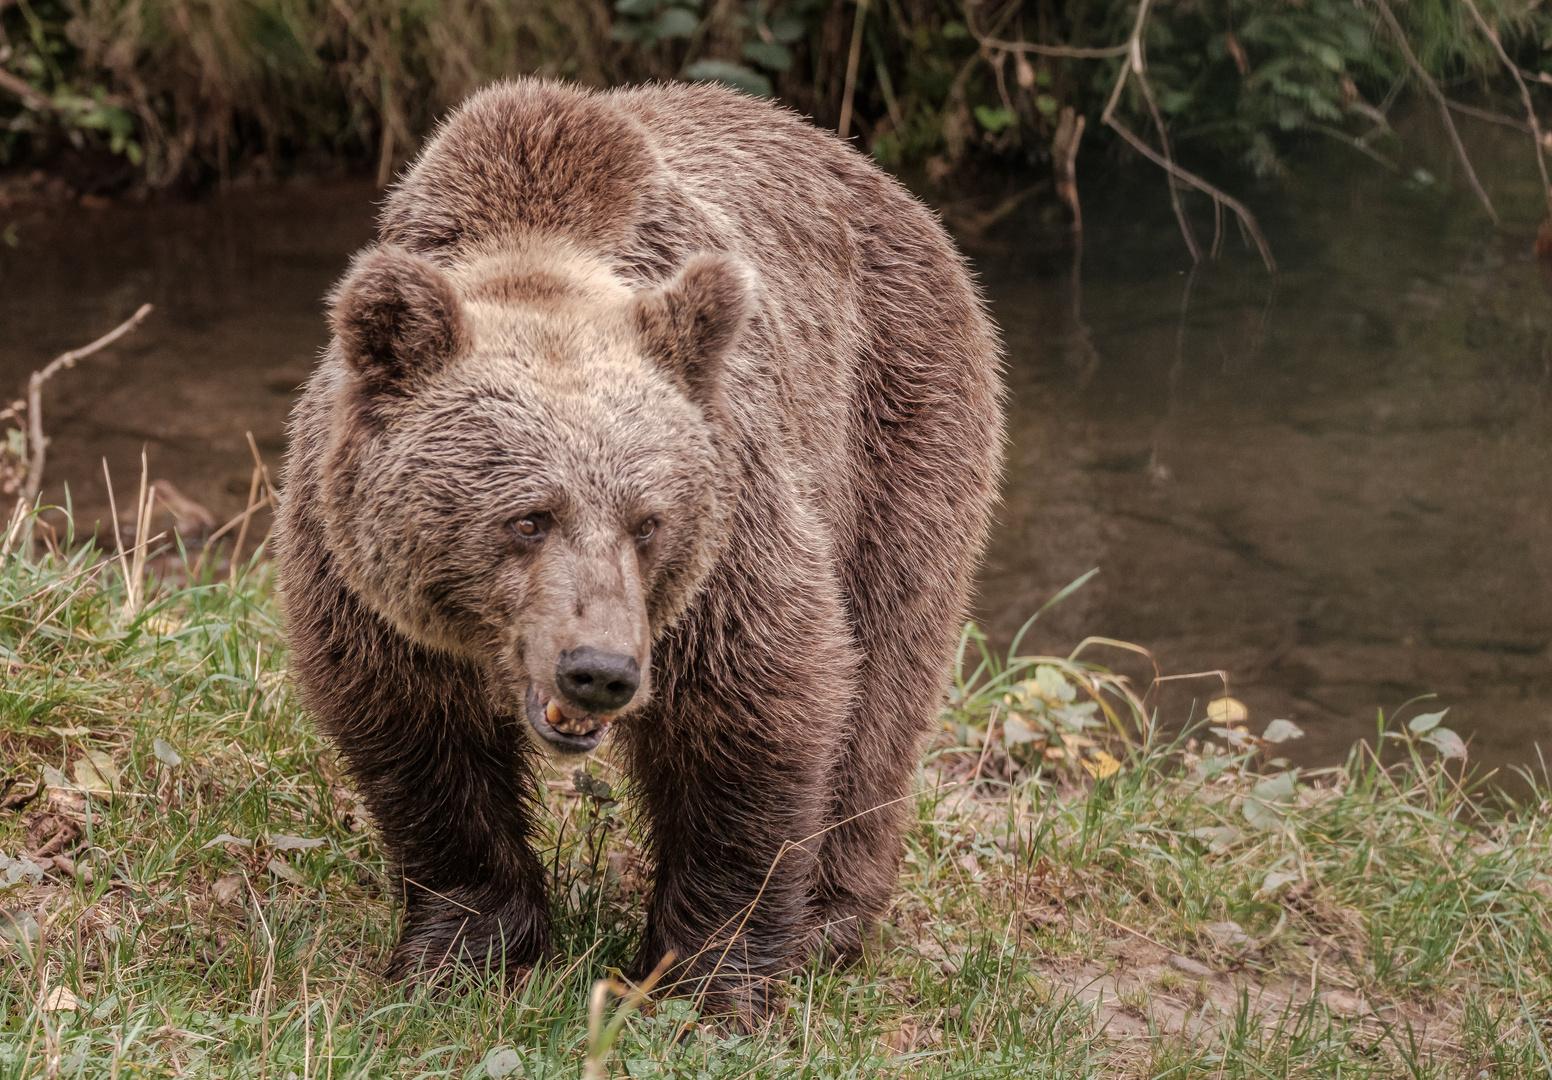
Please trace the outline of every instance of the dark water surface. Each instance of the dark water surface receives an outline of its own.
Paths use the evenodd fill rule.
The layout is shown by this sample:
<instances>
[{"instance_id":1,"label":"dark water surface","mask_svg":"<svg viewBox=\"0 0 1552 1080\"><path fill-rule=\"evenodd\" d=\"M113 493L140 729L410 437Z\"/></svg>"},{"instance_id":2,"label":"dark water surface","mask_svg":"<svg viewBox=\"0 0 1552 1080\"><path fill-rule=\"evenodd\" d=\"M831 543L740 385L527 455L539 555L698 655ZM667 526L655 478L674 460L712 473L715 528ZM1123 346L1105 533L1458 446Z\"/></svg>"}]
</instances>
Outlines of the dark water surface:
<instances>
[{"instance_id":1,"label":"dark water surface","mask_svg":"<svg viewBox=\"0 0 1552 1080\"><path fill-rule=\"evenodd\" d=\"M1257 731L1276 716L1296 720L1309 734L1290 755L1304 762L1333 761L1374 729L1375 711L1432 691L1482 764L1534 765L1537 743L1552 752L1552 282L1529 255L1539 202L1530 155L1518 141L1478 132L1472 147L1506 224L1493 231L1426 136L1410 141L1438 180L1337 158L1317 176L1285 182L1268 202L1267 227L1283 268L1275 282L1238 249L1193 275L1154 177L1093 184L1082 264L1035 221L1011 221L969 246L1008 341L1011 433L1006 500L982 582L979 617L1001 642L1049 596L1093 566L1102 573L1037 624L1030 646L1064 653L1090 633L1143 644L1173 673L1225 668ZM283 454L285 418L326 334L320 299L372 230L374 189L357 183L238 191L199 203L14 211L20 246L0 250L0 388L22 388L30 371L111 327L147 300L158 310L132 337L53 380L45 394L50 501L68 485L81 519L107 518L101 458L109 459L122 507L131 501L144 445L151 477L169 480L223 521L243 509L252 468L246 430L273 467ZM1172 687L1163 704L1177 716L1216 690L1210 680Z\"/></svg>"}]
</instances>

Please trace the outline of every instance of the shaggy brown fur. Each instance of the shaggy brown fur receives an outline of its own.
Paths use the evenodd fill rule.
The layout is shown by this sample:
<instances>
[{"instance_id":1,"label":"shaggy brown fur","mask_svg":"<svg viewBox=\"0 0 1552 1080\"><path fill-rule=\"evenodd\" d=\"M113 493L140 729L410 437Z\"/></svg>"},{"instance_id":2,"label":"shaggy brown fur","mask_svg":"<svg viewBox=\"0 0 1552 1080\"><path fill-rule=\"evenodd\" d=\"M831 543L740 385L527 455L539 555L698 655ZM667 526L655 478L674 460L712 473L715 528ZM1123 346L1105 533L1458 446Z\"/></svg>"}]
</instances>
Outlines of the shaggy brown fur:
<instances>
[{"instance_id":1,"label":"shaggy brown fur","mask_svg":"<svg viewBox=\"0 0 1552 1080\"><path fill-rule=\"evenodd\" d=\"M996 338L962 262L931 215L853 149L780 109L711 85L651 87L600 94L530 80L486 89L455 112L387 199L378 246L359 256L333 298L334 340L296 413L279 545L295 666L312 706L353 772L402 879L406 918L389 973L401 977L456 961L526 966L549 948L545 877L530 842L536 754L588 750L612 727L650 829L656 876L638 970L675 951L678 976L747 1019L770 1007L769 980L824 946L851 957L889 898L897 874L902 817L921 738L935 714L996 487L1001 438Z\"/></svg>"}]
</instances>

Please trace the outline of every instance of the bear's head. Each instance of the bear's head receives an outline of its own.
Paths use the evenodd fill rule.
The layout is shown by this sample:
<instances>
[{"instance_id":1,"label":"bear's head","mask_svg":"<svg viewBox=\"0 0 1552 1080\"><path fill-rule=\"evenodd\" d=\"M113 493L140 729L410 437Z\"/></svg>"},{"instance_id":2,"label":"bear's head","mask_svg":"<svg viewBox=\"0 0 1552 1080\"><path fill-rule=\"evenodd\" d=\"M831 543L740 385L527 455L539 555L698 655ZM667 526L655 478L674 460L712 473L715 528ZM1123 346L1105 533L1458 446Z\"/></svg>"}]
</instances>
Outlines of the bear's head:
<instances>
[{"instance_id":1,"label":"bear's head","mask_svg":"<svg viewBox=\"0 0 1552 1080\"><path fill-rule=\"evenodd\" d=\"M325 528L332 561L348 586L377 614L418 645L478 661L504 710L524 717L539 746L564 753L586 752L599 744L612 720L641 706L652 694L652 643L682 614L714 563L732 495L720 439L723 363L749 312L751 282L740 262L718 253L694 256L659 287L630 288L600 261L562 247L499 254L442 264L390 244L361 254L331 298L334 432L323 492Z\"/></svg>"}]
</instances>

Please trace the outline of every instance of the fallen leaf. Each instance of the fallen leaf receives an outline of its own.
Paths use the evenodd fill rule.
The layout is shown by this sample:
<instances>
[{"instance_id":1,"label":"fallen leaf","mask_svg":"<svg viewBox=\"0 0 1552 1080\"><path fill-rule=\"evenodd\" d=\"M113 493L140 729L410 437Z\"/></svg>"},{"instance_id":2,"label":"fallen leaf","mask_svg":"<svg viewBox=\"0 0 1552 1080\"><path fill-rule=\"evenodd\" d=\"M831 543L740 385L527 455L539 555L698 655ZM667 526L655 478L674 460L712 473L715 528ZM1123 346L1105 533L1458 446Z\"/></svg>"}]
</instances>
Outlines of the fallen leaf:
<instances>
[{"instance_id":1,"label":"fallen leaf","mask_svg":"<svg viewBox=\"0 0 1552 1080\"><path fill-rule=\"evenodd\" d=\"M182 759L170 743L157 736L153 741L153 753L157 760L170 767L176 767L182 763Z\"/></svg>"},{"instance_id":2,"label":"fallen leaf","mask_svg":"<svg viewBox=\"0 0 1552 1080\"><path fill-rule=\"evenodd\" d=\"M316 838L307 838L277 834L273 834L268 837L268 842L271 848L280 851L313 849L324 845L325 840Z\"/></svg>"},{"instance_id":3,"label":"fallen leaf","mask_svg":"<svg viewBox=\"0 0 1552 1080\"><path fill-rule=\"evenodd\" d=\"M1187 835L1193 838L1207 842L1210 854L1219 854L1240 841L1244 834L1238 828L1226 826L1202 827L1191 830Z\"/></svg>"},{"instance_id":4,"label":"fallen leaf","mask_svg":"<svg viewBox=\"0 0 1552 1080\"><path fill-rule=\"evenodd\" d=\"M302 875L289 865L278 859L272 859L265 865L267 869L278 878L292 884L301 885L305 883Z\"/></svg>"},{"instance_id":5,"label":"fallen leaf","mask_svg":"<svg viewBox=\"0 0 1552 1080\"><path fill-rule=\"evenodd\" d=\"M57 735L63 737L76 737L91 734L90 728L76 726L60 728L51 726L47 729Z\"/></svg>"},{"instance_id":6,"label":"fallen leaf","mask_svg":"<svg viewBox=\"0 0 1552 1080\"><path fill-rule=\"evenodd\" d=\"M1249 715L1248 708L1239 700L1229 697L1225 697L1209 701L1206 712L1207 719L1214 724L1226 725L1240 723L1248 720Z\"/></svg>"},{"instance_id":7,"label":"fallen leaf","mask_svg":"<svg viewBox=\"0 0 1552 1080\"><path fill-rule=\"evenodd\" d=\"M0 937L19 945L29 953L41 937L41 929L34 915L29 911L0 909Z\"/></svg>"},{"instance_id":8,"label":"fallen leaf","mask_svg":"<svg viewBox=\"0 0 1552 1080\"><path fill-rule=\"evenodd\" d=\"M1102 749L1096 749L1089 758L1081 762L1085 770L1096 780L1108 779L1121 771L1121 763L1111 755Z\"/></svg>"},{"instance_id":9,"label":"fallen leaf","mask_svg":"<svg viewBox=\"0 0 1552 1080\"><path fill-rule=\"evenodd\" d=\"M93 794L111 794L118 776L118 771L111 756L101 751L92 750L73 764L73 772L77 787Z\"/></svg>"},{"instance_id":10,"label":"fallen leaf","mask_svg":"<svg viewBox=\"0 0 1552 1080\"><path fill-rule=\"evenodd\" d=\"M1304 731L1295 724L1285 719L1274 719L1268 726L1261 736L1263 742L1276 744L1304 737Z\"/></svg>"},{"instance_id":11,"label":"fallen leaf","mask_svg":"<svg viewBox=\"0 0 1552 1080\"><path fill-rule=\"evenodd\" d=\"M34 862L25 855L19 855L12 859L0 852L0 887L9 887L17 884L24 878L29 878L32 885L41 882L45 874L45 867Z\"/></svg>"},{"instance_id":12,"label":"fallen leaf","mask_svg":"<svg viewBox=\"0 0 1552 1080\"><path fill-rule=\"evenodd\" d=\"M1277 899L1286 890L1288 886L1300 880L1302 876L1296 872L1271 871L1267 874L1261 886L1254 895L1254 900Z\"/></svg>"},{"instance_id":13,"label":"fallen leaf","mask_svg":"<svg viewBox=\"0 0 1552 1080\"><path fill-rule=\"evenodd\" d=\"M254 844L252 840L240 838L228 833L222 832L202 846L200 850L205 850L223 843L230 843L245 847L250 847Z\"/></svg>"},{"instance_id":14,"label":"fallen leaf","mask_svg":"<svg viewBox=\"0 0 1552 1080\"><path fill-rule=\"evenodd\" d=\"M43 1000L43 1011L76 1011L78 1007L78 999L68 988L60 986L50 990Z\"/></svg>"},{"instance_id":15,"label":"fallen leaf","mask_svg":"<svg viewBox=\"0 0 1552 1080\"><path fill-rule=\"evenodd\" d=\"M512 1048L497 1048L488 1052L483 1061L486 1074L494 1080L503 1080L508 1077L525 1077L522 1067L522 1058L518 1051Z\"/></svg>"},{"instance_id":16,"label":"fallen leaf","mask_svg":"<svg viewBox=\"0 0 1552 1080\"><path fill-rule=\"evenodd\" d=\"M222 904L230 904L236 901L244 889L244 879L241 875L229 874L218 878L212 887L212 897Z\"/></svg>"}]
</instances>

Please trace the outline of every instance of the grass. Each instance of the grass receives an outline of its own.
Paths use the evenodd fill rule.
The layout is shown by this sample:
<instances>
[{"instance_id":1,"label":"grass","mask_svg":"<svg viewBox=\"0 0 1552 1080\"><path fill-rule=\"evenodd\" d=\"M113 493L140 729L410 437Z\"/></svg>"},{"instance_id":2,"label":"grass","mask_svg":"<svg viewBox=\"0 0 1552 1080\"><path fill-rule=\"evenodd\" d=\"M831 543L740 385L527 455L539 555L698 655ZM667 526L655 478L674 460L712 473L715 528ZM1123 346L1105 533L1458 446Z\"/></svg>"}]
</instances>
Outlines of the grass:
<instances>
[{"instance_id":1,"label":"grass","mask_svg":"<svg viewBox=\"0 0 1552 1080\"><path fill-rule=\"evenodd\" d=\"M1146 702L1084 656L998 663L971 632L941 736L926 758L898 896L867 962L849 971L802 970L789 981L785 1015L752 1036L736 1037L679 1001L619 1002L598 985L630 956L646 880L621 779L605 759L587 762L590 779L548 775L558 958L509 990L496 979L435 996L388 987L376 977L396 932L387 871L370 823L291 689L270 566L259 562L235 583L152 586L140 611L128 606L123 567L85 548L69 556L0 562L0 743L7 779L0 779L0 1078L214 1076L240 1078L674 1076L747 1080L763 1077L1528 1077L1552 1074L1552 795L1545 783L1520 805L1494 810L1406 728L1392 726L1395 765L1359 747L1343 767L1295 776L1262 759L1272 751L1248 738L1186 743L1137 726Z\"/></svg>"}]
</instances>

